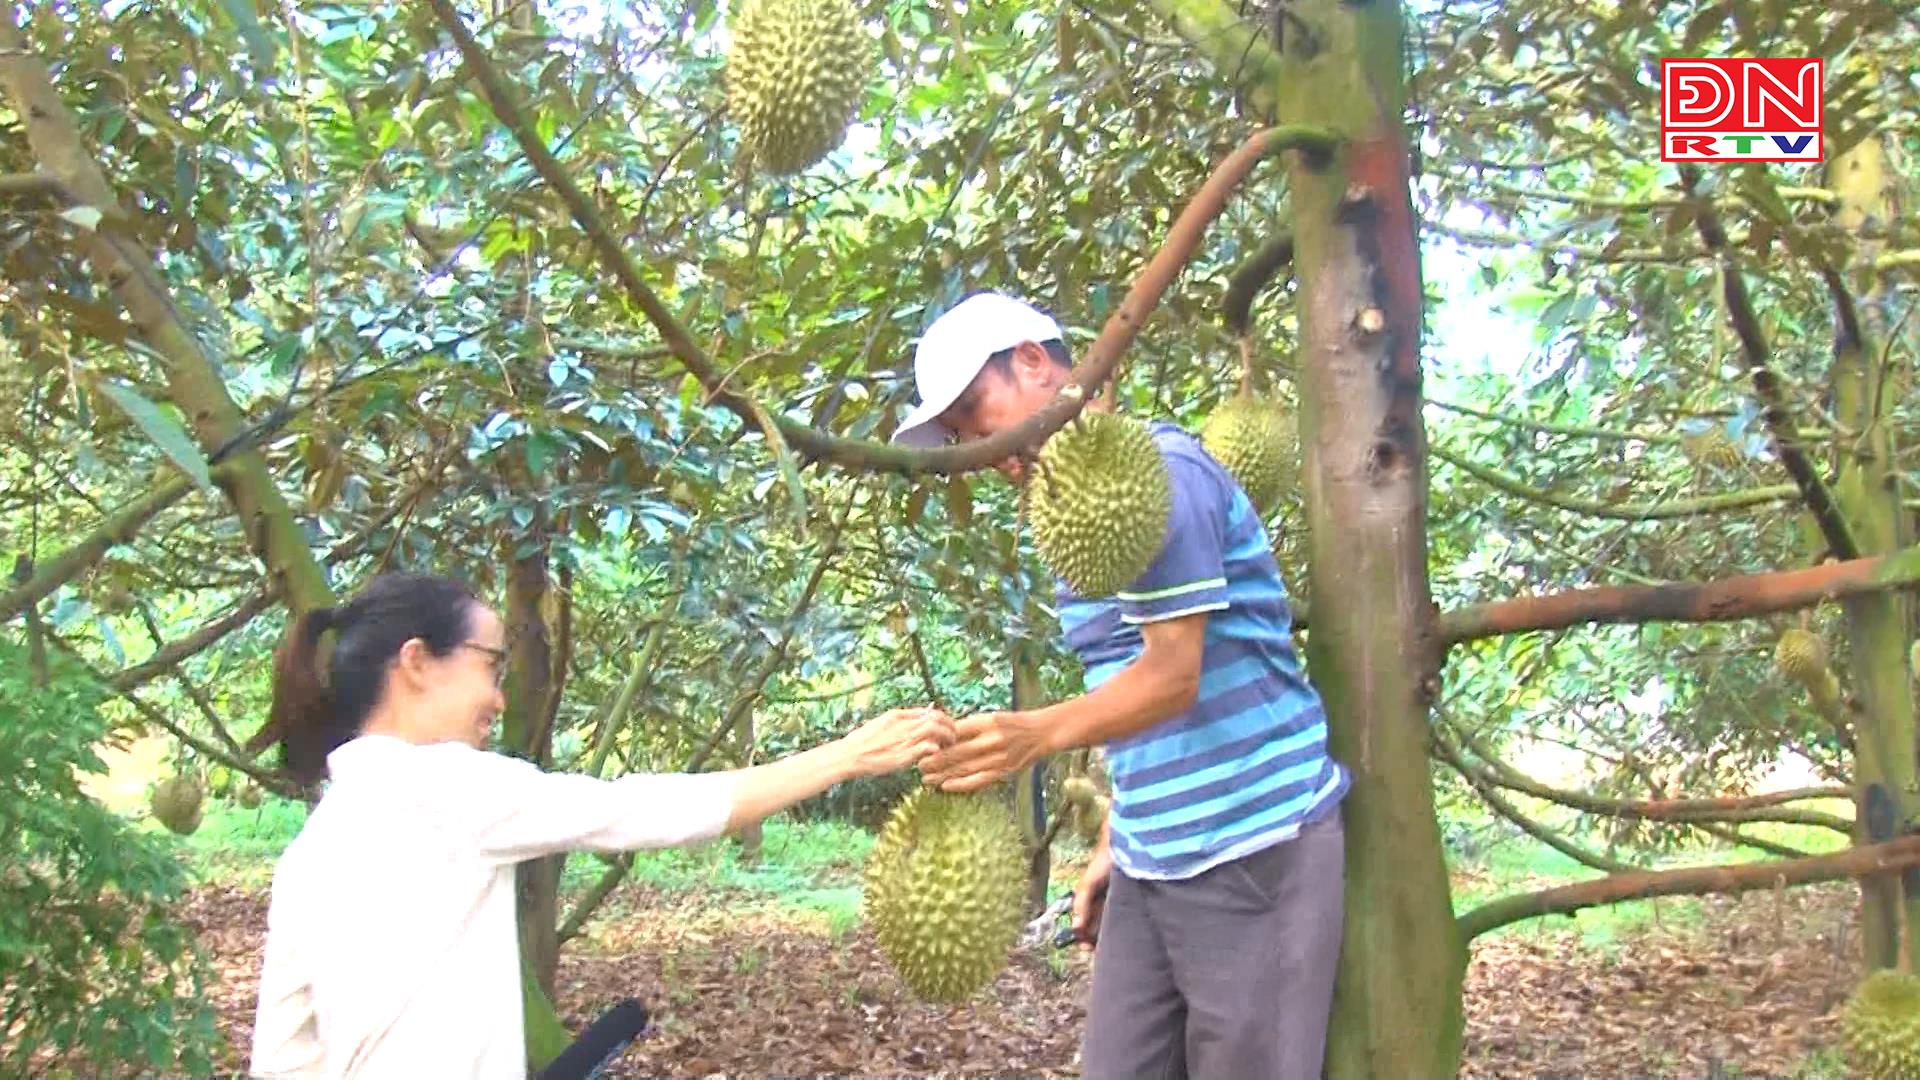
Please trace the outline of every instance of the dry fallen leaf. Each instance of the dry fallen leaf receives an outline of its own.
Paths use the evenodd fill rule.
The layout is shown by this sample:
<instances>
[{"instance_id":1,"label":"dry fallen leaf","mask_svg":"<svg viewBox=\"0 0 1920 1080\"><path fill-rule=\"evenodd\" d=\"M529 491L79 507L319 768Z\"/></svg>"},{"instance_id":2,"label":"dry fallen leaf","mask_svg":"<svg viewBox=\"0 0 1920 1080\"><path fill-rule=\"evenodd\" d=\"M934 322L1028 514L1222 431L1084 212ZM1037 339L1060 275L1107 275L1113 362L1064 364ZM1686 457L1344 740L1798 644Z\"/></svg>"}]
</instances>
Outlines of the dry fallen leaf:
<instances>
[{"instance_id":1,"label":"dry fallen leaf","mask_svg":"<svg viewBox=\"0 0 1920 1080\"><path fill-rule=\"evenodd\" d=\"M726 909L709 898L634 889L622 895L619 911L565 952L558 977L560 1014L576 1028L615 1000L636 995L656 1014L656 1030L607 1070L611 1078L855 1075L1072 1077L1076 1073L1090 963L1081 950L1067 951L1057 975L1044 957L1019 955L1001 974L988 995L969 1007L931 1006L908 997L864 930L834 939L817 923ZM1581 947L1575 930L1539 923L1475 943L1466 982L1466 1041L1462 1080L1530 1080L1547 1077L1620 1078L1790 1077L1806 1055L1834 1043L1832 1011L1853 985L1853 893L1838 886L1789 892L1783 912L1772 896L1707 900L1700 925L1657 929L1622 940L1608 953ZM227 1042L222 1068L242 1069L250 1033L265 915L264 894L209 886L193 893L186 910L217 966L212 993Z\"/></svg>"}]
</instances>

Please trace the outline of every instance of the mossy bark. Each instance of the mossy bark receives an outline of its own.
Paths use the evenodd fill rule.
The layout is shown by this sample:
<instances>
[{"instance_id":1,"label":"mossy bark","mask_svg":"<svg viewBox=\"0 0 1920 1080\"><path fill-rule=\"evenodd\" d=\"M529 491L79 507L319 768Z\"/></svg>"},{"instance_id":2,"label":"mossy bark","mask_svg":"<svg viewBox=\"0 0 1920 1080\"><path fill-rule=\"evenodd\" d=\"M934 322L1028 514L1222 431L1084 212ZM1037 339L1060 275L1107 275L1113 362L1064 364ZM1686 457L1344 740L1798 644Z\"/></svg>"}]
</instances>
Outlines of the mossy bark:
<instances>
[{"instance_id":1,"label":"mossy bark","mask_svg":"<svg viewBox=\"0 0 1920 1080\"><path fill-rule=\"evenodd\" d=\"M550 732L548 722L553 670L551 629L545 616L552 584L549 573L547 519L538 513L526 537L507 536L506 545L512 554L507 584L506 628L511 647L506 687L507 708L502 721L502 740L506 750L544 767L549 757ZM537 1039L559 1023L551 1005L558 955L558 887L564 856L551 856L520 863L516 868L519 929L523 964L537 994L527 996L526 1029L530 1053Z\"/></svg>"},{"instance_id":2,"label":"mossy bark","mask_svg":"<svg viewBox=\"0 0 1920 1080\"><path fill-rule=\"evenodd\" d=\"M1028 901L1030 910L1034 915L1047 906L1050 880L1050 846L1047 842L1048 812L1044 798L1044 785L1049 759L1043 759L1016 774L1013 780L1015 812L1030 853L1028 868ZM1038 667L1030 649L1016 647L1010 651L1011 675L1011 707L1016 711L1037 708L1044 704L1044 692Z\"/></svg>"},{"instance_id":3,"label":"mossy bark","mask_svg":"<svg viewBox=\"0 0 1920 1080\"><path fill-rule=\"evenodd\" d=\"M1889 423L1896 383L1879 342L1887 327L1882 314L1887 296L1872 265L1893 218L1888 157L1879 139L1868 139L1834 160L1832 186L1839 196L1838 222L1859 238L1859 271L1847 284L1861 301L1850 313L1848 297L1838 297L1835 357L1831 379L1835 412L1843 428L1853 435L1836 445L1836 495L1864 556L1895 551L1911 543L1911 527L1901 509L1894 433ZM1915 812L1915 719L1909 665L1910 598L1900 590L1849 596L1843 602L1852 684L1864 707L1856 713L1856 843L1886 841L1913 829ZM1911 873L1862 881L1862 926L1864 958L1869 969L1898 965L1904 908L1909 958L1920 955L1920 876Z\"/></svg>"},{"instance_id":4,"label":"mossy bark","mask_svg":"<svg viewBox=\"0 0 1920 1080\"><path fill-rule=\"evenodd\" d=\"M1419 354L1423 304L1403 115L1403 26L1399 3L1302 0L1288 5L1278 27L1281 120L1329 126L1344 142L1329 164L1301 154L1289 158L1295 271L1300 283L1302 464L1311 538L1309 564L1314 607L1309 649L1310 674L1327 701L1333 750L1355 779L1344 809L1347 843L1346 923L1325 1072L1342 1080L1453 1076L1460 1060L1465 947L1453 915L1427 756L1430 697L1436 686L1441 644L1427 576L1426 461Z\"/></svg>"},{"instance_id":5,"label":"mossy bark","mask_svg":"<svg viewBox=\"0 0 1920 1080\"><path fill-rule=\"evenodd\" d=\"M201 450L212 456L243 431L244 421L211 357L183 320L151 256L130 236L126 215L49 76L47 67L10 15L0 19L0 88L25 122L25 134L37 163L74 199L103 213L102 219L84 247L93 272L127 311L143 342L163 359L168 398L183 412ZM229 452L213 479L236 508L249 546L273 578L277 593L295 614L333 602L325 573L259 451L249 448Z\"/></svg>"}]
</instances>

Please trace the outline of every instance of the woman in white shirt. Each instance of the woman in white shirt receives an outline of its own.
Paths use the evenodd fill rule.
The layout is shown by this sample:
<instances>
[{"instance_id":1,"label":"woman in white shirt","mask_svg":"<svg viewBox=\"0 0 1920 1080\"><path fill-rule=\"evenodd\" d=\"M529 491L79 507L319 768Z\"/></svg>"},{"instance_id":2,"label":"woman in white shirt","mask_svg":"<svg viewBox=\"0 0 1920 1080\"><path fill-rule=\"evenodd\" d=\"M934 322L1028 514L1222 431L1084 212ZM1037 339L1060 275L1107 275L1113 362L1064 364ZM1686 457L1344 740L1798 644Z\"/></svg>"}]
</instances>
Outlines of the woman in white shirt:
<instances>
[{"instance_id":1,"label":"woman in white shirt","mask_svg":"<svg viewBox=\"0 0 1920 1080\"><path fill-rule=\"evenodd\" d=\"M843 780L901 770L954 740L951 720L936 710L898 710L875 718L836 742L754 768L702 774L642 774L611 780L543 771L526 761L481 749L505 702L501 690L507 651L502 620L457 581L435 576L386 575L341 607L312 611L298 620L276 661L271 715L256 743L280 742L287 770L302 782L328 781L322 797L275 869L250 1071L259 1078L524 1080L526 1071L515 898L515 863L569 850L620 851L688 844L758 821ZM321 661L321 637L332 631L328 660Z\"/></svg>"}]
</instances>

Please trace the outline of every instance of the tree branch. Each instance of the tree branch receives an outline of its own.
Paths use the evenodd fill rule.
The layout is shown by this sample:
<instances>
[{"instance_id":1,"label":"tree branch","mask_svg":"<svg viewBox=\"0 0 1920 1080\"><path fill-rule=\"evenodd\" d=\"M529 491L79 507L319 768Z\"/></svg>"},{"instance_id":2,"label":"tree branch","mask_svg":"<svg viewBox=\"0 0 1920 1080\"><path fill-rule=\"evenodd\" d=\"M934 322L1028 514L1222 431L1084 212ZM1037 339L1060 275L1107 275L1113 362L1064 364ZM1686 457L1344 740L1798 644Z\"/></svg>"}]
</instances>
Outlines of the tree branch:
<instances>
[{"instance_id":1,"label":"tree branch","mask_svg":"<svg viewBox=\"0 0 1920 1080\"><path fill-rule=\"evenodd\" d=\"M1459 754L1456 748L1436 729L1433 744L1435 752L1473 787L1482 798L1496 813L1536 839L1588 867L1608 873L1629 872L1636 869L1633 865L1615 860L1575 843L1526 814L1499 793L1498 788L1482 770L1472 768Z\"/></svg>"},{"instance_id":2,"label":"tree branch","mask_svg":"<svg viewBox=\"0 0 1920 1080\"><path fill-rule=\"evenodd\" d=\"M1497 489L1519 498L1571 512L1604 519L1639 521L1659 520L1716 514L1792 498L1799 490L1792 485L1777 485L1743 491L1656 504L1613 504L1540 490L1509 474L1471 462L1436 445L1430 449L1433 456Z\"/></svg>"},{"instance_id":3,"label":"tree branch","mask_svg":"<svg viewBox=\"0 0 1920 1080\"><path fill-rule=\"evenodd\" d=\"M1292 263L1294 244L1292 235L1288 233L1271 237L1258 249L1235 269L1230 278L1222 303L1225 327L1236 336L1246 335L1251 323L1251 307L1258 293L1276 277L1280 270Z\"/></svg>"},{"instance_id":4,"label":"tree branch","mask_svg":"<svg viewBox=\"0 0 1920 1080\"><path fill-rule=\"evenodd\" d=\"M1768 805L1723 809L1720 804L1735 803L1739 800L1707 799L1647 800L1614 799L1554 788L1528 777L1498 758L1475 736L1463 730L1457 732L1465 745L1485 764L1479 767L1463 761L1459 767L1479 772L1487 782L1587 813L1629 820L1689 823L1702 821L1751 823L1771 822L1825 827L1844 834L1851 834L1851 823L1835 815L1814 811L1778 809Z\"/></svg>"},{"instance_id":5,"label":"tree branch","mask_svg":"<svg viewBox=\"0 0 1920 1080\"><path fill-rule=\"evenodd\" d=\"M1897 552L1801 569L1732 577L1703 583L1679 583L1653 586L1584 588L1476 605L1447 612L1441 618L1441 637L1450 643L1585 624L1617 624L1661 621L1692 622L1730 621L1804 608L1841 597L1920 585L1920 544Z\"/></svg>"},{"instance_id":6,"label":"tree branch","mask_svg":"<svg viewBox=\"0 0 1920 1080\"><path fill-rule=\"evenodd\" d=\"M1800 859L1768 860L1730 866L1705 866L1622 874L1494 900L1465 913L1457 919L1463 939L1469 940L1492 930L1531 918L1570 913L1591 907L1661 896L1722 894L1843 879L1878 876L1920 865L1920 836L1909 836L1889 842Z\"/></svg>"},{"instance_id":7,"label":"tree branch","mask_svg":"<svg viewBox=\"0 0 1920 1080\"><path fill-rule=\"evenodd\" d=\"M231 611L181 639L158 649L144 661L121 670L110 677L109 684L116 690L136 689L215 644L251 621L279 601L278 594L270 582L268 587L250 595ZM403 511L416 507L420 499L434 488L445 463L436 461L427 471L424 479L405 496L395 502L355 534L337 543L322 560L323 565L331 567L361 552L372 536Z\"/></svg>"},{"instance_id":8,"label":"tree branch","mask_svg":"<svg viewBox=\"0 0 1920 1080\"><path fill-rule=\"evenodd\" d=\"M0 624L7 622L26 608L38 602L92 566L115 546L130 542L142 527L157 515L177 502L194 488L190 482L179 479L169 481L116 512L87 537L50 560L36 566L29 580L0 595Z\"/></svg>"},{"instance_id":9,"label":"tree branch","mask_svg":"<svg viewBox=\"0 0 1920 1080\"><path fill-rule=\"evenodd\" d=\"M1708 823L1689 823L1689 825L1717 838L1736 845L1747 846L1777 857L1792 859L1810 857L1811 853L1800 849L1743 833L1737 827Z\"/></svg>"},{"instance_id":10,"label":"tree branch","mask_svg":"<svg viewBox=\"0 0 1920 1080\"><path fill-rule=\"evenodd\" d=\"M1682 169L1682 181L1693 203L1697 228L1706 246L1721 263L1728 317L1745 353L1751 380L1776 452L1818 524L1835 558L1844 560L1857 559L1862 551L1825 481L1817 474L1797 438L1797 427L1787 405L1784 392L1771 367L1770 350L1726 234L1710 201L1696 196L1697 171L1690 167Z\"/></svg>"},{"instance_id":11,"label":"tree branch","mask_svg":"<svg viewBox=\"0 0 1920 1080\"><path fill-rule=\"evenodd\" d=\"M277 596L269 591L261 591L251 595L225 615L199 628L189 635L159 648L144 661L113 674L106 680L112 688L119 691L133 690L164 674L193 656L198 654L250 622L277 602Z\"/></svg>"},{"instance_id":12,"label":"tree branch","mask_svg":"<svg viewBox=\"0 0 1920 1080\"><path fill-rule=\"evenodd\" d=\"M10 9L0 16L0 87L10 99L39 168L58 179L80 204L96 208L103 217L86 235L86 250L95 275L129 313L143 341L161 358L167 375L168 396L186 415L198 445L210 455L243 429L243 417L202 343L187 325L151 255L127 233L128 218L53 83L46 63L30 48ZM243 535L293 609L302 612L332 599L322 568L306 546L305 536L257 448L227 456L213 477L238 512Z\"/></svg>"},{"instance_id":13,"label":"tree branch","mask_svg":"<svg viewBox=\"0 0 1920 1080\"><path fill-rule=\"evenodd\" d=\"M0 197L51 196L67 202L75 201L64 185L55 177L41 173L17 173L0 175Z\"/></svg>"},{"instance_id":14,"label":"tree branch","mask_svg":"<svg viewBox=\"0 0 1920 1080\"><path fill-rule=\"evenodd\" d=\"M1682 435L1670 432L1652 433L1555 424L1496 413L1428 398L1425 403L1447 411L1468 415L1495 422L1505 426L1544 433L1599 440L1634 441L1655 445L1680 445L1685 441Z\"/></svg>"},{"instance_id":15,"label":"tree branch","mask_svg":"<svg viewBox=\"0 0 1920 1080\"><path fill-rule=\"evenodd\" d=\"M1217 0L1150 0L1152 6L1190 46L1203 55L1219 74L1246 88L1247 102L1259 116L1273 116L1277 105L1277 89L1281 84L1281 57L1259 24L1241 17L1244 10Z\"/></svg>"},{"instance_id":16,"label":"tree branch","mask_svg":"<svg viewBox=\"0 0 1920 1080\"><path fill-rule=\"evenodd\" d=\"M681 771L690 773L699 771L728 733L732 731L781 663L803 616L810 607L836 553L854 502L849 499L827 534L822 552L789 615L787 628L772 652L750 681L735 698L732 706L707 740L696 751ZM576 937L631 869L631 858L624 858L610 865L564 919L558 932L558 941L563 944Z\"/></svg>"},{"instance_id":17,"label":"tree branch","mask_svg":"<svg viewBox=\"0 0 1920 1080\"><path fill-rule=\"evenodd\" d=\"M977 470L1031 449L1072 419L1096 395L1176 274L1190 259L1208 225L1224 208L1229 195L1262 158L1288 148L1324 157L1338 141L1323 129L1288 125L1260 131L1222 162L1175 222L1164 245L1139 276L1059 395L1023 422L986 439L924 451L835 436L784 416L773 417L781 435L803 457L870 471L954 473ZM500 121L514 137L531 164L565 204L601 261L659 333L664 344L707 390L710 402L728 409L751 427L759 423L752 400L726 386L726 376L647 284L637 262L624 249L593 204L540 141L512 91L458 15L451 0L427 0L454 40L469 74L478 82Z\"/></svg>"},{"instance_id":18,"label":"tree branch","mask_svg":"<svg viewBox=\"0 0 1920 1080\"><path fill-rule=\"evenodd\" d=\"M1542 190L1496 180L1483 179L1478 181L1493 190L1519 198L1558 203L1596 210L1646 211L1669 209L1683 205L1686 201L1685 196L1656 196L1644 199L1624 199L1581 192L1561 192ZM1784 187L1777 190L1782 199L1832 205L1838 202L1839 196L1831 190L1803 187Z\"/></svg>"},{"instance_id":19,"label":"tree branch","mask_svg":"<svg viewBox=\"0 0 1920 1080\"><path fill-rule=\"evenodd\" d=\"M115 687L111 679L95 667L70 644L59 638L53 638L54 643L86 670L93 679L112 690L131 705L147 720L166 731L204 757L251 777L268 790L288 798L304 798L305 792L283 775L267 770L198 737L174 724L163 711L145 700L132 690Z\"/></svg>"},{"instance_id":20,"label":"tree branch","mask_svg":"<svg viewBox=\"0 0 1920 1080\"><path fill-rule=\"evenodd\" d=\"M1559 242L1543 242L1523 235L1465 228L1428 221L1426 228L1464 244L1483 247L1527 248L1568 255L1587 261L1602 263L1680 263L1706 258L1711 253L1697 248L1599 248Z\"/></svg>"}]
</instances>

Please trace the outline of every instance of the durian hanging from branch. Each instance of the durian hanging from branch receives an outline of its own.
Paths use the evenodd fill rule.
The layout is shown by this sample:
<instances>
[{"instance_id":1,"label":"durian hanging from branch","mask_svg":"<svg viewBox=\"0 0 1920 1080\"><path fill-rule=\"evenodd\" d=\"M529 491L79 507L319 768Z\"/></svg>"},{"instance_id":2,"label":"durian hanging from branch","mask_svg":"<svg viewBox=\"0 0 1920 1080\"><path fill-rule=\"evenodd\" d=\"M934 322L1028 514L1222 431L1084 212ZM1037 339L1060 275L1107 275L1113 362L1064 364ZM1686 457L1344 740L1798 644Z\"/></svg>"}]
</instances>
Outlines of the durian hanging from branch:
<instances>
[{"instance_id":1,"label":"durian hanging from branch","mask_svg":"<svg viewBox=\"0 0 1920 1080\"><path fill-rule=\"evenodd\" d=\"M739 128L742 165L773 175L792 175L812 166L841 145L858 111L867 87L877 72L878 53L863 27L860 12L852 0L742 0L729 18L725 78L728 112Z\"/></svg>"},{"instance_id":2,"label":"durian hanging from branch","mask_svg":"<svg viewBox=\"0 0 1920 1080\"><path fill-rule=\"evenodd\" d=\"M1262 518L1271 513L1297 479L1297 433L1293 414L1275 397L1256 392L1251 340L1242 338L1243 375L1237 393L1217 406L1201 429L1202 445L1241 486Z\"/></svg>"},{"instance_id":3,"label":"durian hanging from branch","mask_svg":"<svg viewBox=\"0 0 1920 1080\"><path fill-rule=\"evenodd\" d=\"M925 1001L948 1003L963 1001L987 985L1004 966L1022 928L1026 898L1025 855L1018 825L998 793L955 794L921 787L896 805L874 844L865 872L864 909L882 953L911 990Z\"/></svg>"},{"instance_id":4,"label":"durian hanging from branch","mask_svg":"<svg viewBox=\"0 0 1920 1080\"><path fill-rule=\"evenodd\" d=\"M1045 565L1084 598L1108 597L1140 578L1163 547L1171 513L1171 484L1165 462L1149 428L1141 420L1109 412L1087 411L1049 438L1038 454L1024 492L1036 548Z\"/></svg>"}]
</instances>

